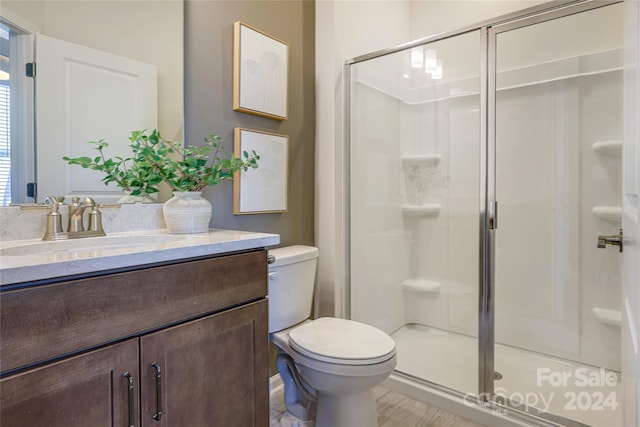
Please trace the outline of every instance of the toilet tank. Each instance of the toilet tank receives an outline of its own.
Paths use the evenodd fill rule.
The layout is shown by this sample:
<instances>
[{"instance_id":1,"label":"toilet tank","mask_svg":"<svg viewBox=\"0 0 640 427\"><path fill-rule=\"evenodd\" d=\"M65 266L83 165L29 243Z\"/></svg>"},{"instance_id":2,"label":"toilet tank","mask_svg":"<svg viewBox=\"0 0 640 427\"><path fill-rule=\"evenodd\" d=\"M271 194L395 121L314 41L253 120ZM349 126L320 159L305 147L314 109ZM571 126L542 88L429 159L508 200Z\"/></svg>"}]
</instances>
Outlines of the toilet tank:
<instances>
[{"instance_id":1,"label":"toilet tank","mask_svg":"<svg viewBox=\"0 0 640 427\"><path fill-rule=\"evenodd\" d=\"M276 332L287 328L308 319L311 313L317 261L319 253L317 248L309 246L297 245L278 248L269 251L269 255L275 257L275 262L269 265L268 295L269 303L269 332Z\"/></svg>"}]
</instances>

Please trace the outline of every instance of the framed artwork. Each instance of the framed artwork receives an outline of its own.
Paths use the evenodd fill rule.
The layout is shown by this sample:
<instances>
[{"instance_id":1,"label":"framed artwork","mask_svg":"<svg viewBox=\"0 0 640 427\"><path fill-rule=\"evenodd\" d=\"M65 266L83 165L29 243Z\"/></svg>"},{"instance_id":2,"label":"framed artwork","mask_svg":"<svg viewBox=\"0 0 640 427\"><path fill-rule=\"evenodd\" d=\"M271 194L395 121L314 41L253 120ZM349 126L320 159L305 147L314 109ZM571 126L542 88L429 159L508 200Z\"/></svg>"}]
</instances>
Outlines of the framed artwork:
<instances>
[{"instance_id":1,"label":"framed artwork","mask_svg":"<svg viewBox=\"0 0 640 427\"><path fill-rule=\"evenodd\" d=\"M288 112L288 44L237 20L234 25L234 110L278 120L286 120Z\"/></svg>"},{"instance_id":2,"label":"framed artwork","mask_svg":"<svg viewBox=\"0 0 640 427\"><path fill-rule=\"evenodd\" d=\"M244 151L249 152L255 151L260 157L257 169L237 172L234 176L234 215L287 212L288 146L288 136L265 132L246 129L237 127L234 132L234 155L239 158Z\"/></svg>"}]
</instances>

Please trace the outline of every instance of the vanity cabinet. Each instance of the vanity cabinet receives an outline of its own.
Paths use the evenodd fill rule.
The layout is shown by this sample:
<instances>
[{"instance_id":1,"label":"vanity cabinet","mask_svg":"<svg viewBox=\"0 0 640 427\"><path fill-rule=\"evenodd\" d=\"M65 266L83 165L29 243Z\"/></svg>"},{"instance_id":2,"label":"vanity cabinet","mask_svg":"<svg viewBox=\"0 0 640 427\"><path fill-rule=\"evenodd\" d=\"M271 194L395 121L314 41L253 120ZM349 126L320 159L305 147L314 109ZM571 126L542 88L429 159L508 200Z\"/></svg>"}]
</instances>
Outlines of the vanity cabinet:
<instances>
[{"instance_id":1,"label":"vanity cabinet","mask_svg":"<svg viewBox=\"0 0 640 427\"><path fill-rule=\"evenodd\" d=\"M138 339L131 339L124 342L37 368L3 379L0 384L1 404L0 422L3 427L34 427L38 426L57 427L98 427L129 426L129 405L126 372L134 378L138 378ZM134 405L138 398L134 395Z\"/></svg>"},{"instance_id":2,"label":"vanity cabinet","mask_svg":"<svg viewBox=\"0 0 640 427\"><path fill-rule=\"evenodd\" d=\"M3 427L147 426L170 427L267 427L269 422L268 391L267 267L266 250L195 260L8 290L0 293L0 364L4 374L0 382L0 421Z\"/></svg>"},{"instance_id":3,"label":"vanity cabinet","mask_svg":"<svg viewBox=\"0 0 640 427\"><path fill-rule=\"evenodd\" d=\"M267 426L269 421L268 412L268 373L263 370L268 364L267 348L262 341L267 336L266 325L267 305L266 300L233 310L147 335L141 338L142 426L211 426L232 427ZM162 413L157 423L153 417L158 412Z\"/></svg>"}]
</instances>

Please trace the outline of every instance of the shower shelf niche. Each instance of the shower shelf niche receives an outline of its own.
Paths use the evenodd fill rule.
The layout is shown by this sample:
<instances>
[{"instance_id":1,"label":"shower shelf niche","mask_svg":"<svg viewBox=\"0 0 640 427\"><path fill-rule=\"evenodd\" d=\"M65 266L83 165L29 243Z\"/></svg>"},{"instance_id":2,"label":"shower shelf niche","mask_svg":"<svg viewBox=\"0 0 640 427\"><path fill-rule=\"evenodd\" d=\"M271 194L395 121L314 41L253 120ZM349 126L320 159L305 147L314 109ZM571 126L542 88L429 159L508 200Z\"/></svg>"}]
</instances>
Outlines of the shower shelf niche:
<instances>
[{"instance_id":1,"label":"shower shelf niche","mask_svg":"<svg viewBox=\"0 0 640 427\"><path fill-rule=\"evenodd\" d=\"M402 287L408 290L419 293L440 293L441 287L441 283L423 278L413 278L402 281Z\"/></svg>"},{"instance_id":2,"label":"shower shelf niche","mask_svg":"<svg viewBox=\"0 0 640 427\"><path fill-rule=\"evenodd\" d=\"M428 154L426 155L405 155L401 156L406 192L406 202L402 207L404 216L423 216L437 214L440 210L440 206L436 204L428 203L429 195L432 191L432 187L438 179L439 173L437 167L443 157L438 154Z\"/></svg>"},{"instance_id":3,"label":"shower shelf niche","mask_svg":"<svg viewBox=\"0 0 640 427\"><path fill-rule=\"evenodd\" d=\"M621 311L617 310L606 309L597 307L592 308L593 313L600 322L605 324L614 326L621 327L622 316Z\"/></svg>"},{"instance_id":4,"label":"shower shelf niche","mask_svg":"<svg viewBox=\"0 0 640 427\"><path fill-rule=\"evenodd\" d=\"M411 217L435 216L439 214L441 210L441 205L434 203L426 203L428 204L418 205L403 204L402 209L403 215Z\"/></svg>"},{"instance_id":5,"label":"shower shelf niche","mask_svg":"<svg viewBox=\"0 0 640 427\"><path fill-rule=\"evenodd\" d=\"M592 150L597 154L612 156L621 156L622 152L622 140L612 140L608 141L603 141L595 142L592 146Z\"/></svg>"},{"instance_id":6,"label":"shower shelf niche","mask_svg":"<svg viewBox=\"0 0 640 427\"><path fill-rule=\"evenodd\" d=\"M405 167L412 164L419 164L422 166L437 166L440 162L443 157L439 154L428 154L424 155L402 155L401 157L403 164Z\"/></svg>"},{"instance_id":7,"label":"shower shelf niche","mask_svg":"<svg viewBox=\"0 0 640 427\"><path fill-rule=\"evenodd\" d=\"M603 220L617 222L621 222L622 208L619 206L596 206L592 208L592 214L597 217Z\"/></svg>"}]
</instances>

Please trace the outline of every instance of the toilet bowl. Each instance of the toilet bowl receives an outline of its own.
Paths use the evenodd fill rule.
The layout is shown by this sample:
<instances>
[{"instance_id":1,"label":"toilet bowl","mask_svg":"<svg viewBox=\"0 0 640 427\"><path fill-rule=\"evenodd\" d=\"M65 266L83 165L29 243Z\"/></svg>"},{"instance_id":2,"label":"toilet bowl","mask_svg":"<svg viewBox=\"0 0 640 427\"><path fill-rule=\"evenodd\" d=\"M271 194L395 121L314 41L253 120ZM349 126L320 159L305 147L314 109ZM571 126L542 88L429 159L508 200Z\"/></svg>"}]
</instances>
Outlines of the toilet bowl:
<instances>
[{"instance_id":1,"label":"toilet bowl","mask_svg":"<svg viewBox=\"0 0 640 427\"><path fill-rule=\"evenodd\" d=\"M282 419L282 427L373 427L377 425L377 418L373 388L389 376L396 365L395 343L388 334L370 325L350 320L326 317L309 321L318 252L316 248L305 246L292 246L269 251L275 259L269 270L269 324L270 338L278 352L277 366L285 387L285 403L288 411Z\"/></svg>"},{"instance_id":2,"label":"toilet bowl","mask_svg":"<svg viewBox=\"0 0 640 427\"><path fill-rule=\"evenodd\" d=\"M271 339L282 357L282 352L291 358L302 381L297 387L303 386L313 393L317 402L316 413L314 418L316 427L372 427L377 425L377 418L373 388L389 376L396 365L395 345L388 335L377 329L365 324L344 319L328 318L322 318L312 321L306 321L290 329L272 334ZM365 338L354 338L354 332L364 332ZM315 341L318 335L323 335L329 339ZM285 371L284 376L295 375Z\"/></svg>"}]
</instances>

